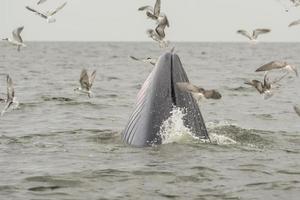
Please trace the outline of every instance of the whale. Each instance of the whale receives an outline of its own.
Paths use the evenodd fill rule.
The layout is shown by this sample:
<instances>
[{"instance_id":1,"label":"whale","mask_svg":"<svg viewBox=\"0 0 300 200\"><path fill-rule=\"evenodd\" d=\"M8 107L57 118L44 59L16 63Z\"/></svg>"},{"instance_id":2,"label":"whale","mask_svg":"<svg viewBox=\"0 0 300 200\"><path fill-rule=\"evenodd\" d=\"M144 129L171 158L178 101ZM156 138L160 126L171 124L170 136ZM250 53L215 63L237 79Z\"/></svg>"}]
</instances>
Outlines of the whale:
<instances>
[{"instance_id":1,"label":"whale","mask_svg":"<svg viewBox=\"0 0 300 200\"><path fill-rule=\"evenodd\" d=\"M183 120L184 126L188 128L192 134L198 138L210 141L206 126L199 107L196 100L193 97L191 93L180 90L176 83L179 82L189 82L189 80L178 55L173 52L165 52L159 57L155 66L143 84L137 95L136 104L127 124L121 134L122 141L126 144L137 147L144 147L162 144L163 140L161 133L161 129L163 122L171 116L174 107L179 108L184 112Z\"/></svg>"}]
</instances>

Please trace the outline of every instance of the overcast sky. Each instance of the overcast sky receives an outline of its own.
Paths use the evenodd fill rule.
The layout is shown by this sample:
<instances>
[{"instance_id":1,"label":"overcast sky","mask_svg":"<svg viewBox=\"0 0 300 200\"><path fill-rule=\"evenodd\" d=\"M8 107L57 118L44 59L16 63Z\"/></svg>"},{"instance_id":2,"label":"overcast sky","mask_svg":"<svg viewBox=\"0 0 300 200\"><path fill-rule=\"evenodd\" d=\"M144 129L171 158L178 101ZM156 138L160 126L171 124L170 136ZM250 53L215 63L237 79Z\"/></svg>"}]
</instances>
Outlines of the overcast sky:
<instances>
[{"instance_id":1,"label":"overcast sky","mask_svg":"<svg viewBox=\"0 0 300 200\"><path fill-rule=\"evenodd\" d=\"M154 5L155 0L49 0L45 3L39 6L35 5L38 0L0 0L0 37L6 37L11 35L12 29L19 26L24 25L23 38L28 41L125 41L151 41L145 33L146 29L155 27L155 23L149 19L146 18L145 13L137 11L138 7L145 5ZM237 29L242 29L251 30L257 28L272 28L271 34L261 36L260 40L271 42L280 42L284 41L289 42L300 42L300 25L290 28L286 26L293 20L300 19L300 7L291 10L286 13L283 4L289 5L289 0L162 0L162 12L167 13L170 23L170 28L166 29L167 39L173 41L212 41L237 42L244 41L247 39L235 33ZM56 15L57 22L53 24L47 24L46 21L25 9L25 6L28 5L43 11L52 10L65 1L69 2L64 9Z\"/></svg>"}]
</instances>

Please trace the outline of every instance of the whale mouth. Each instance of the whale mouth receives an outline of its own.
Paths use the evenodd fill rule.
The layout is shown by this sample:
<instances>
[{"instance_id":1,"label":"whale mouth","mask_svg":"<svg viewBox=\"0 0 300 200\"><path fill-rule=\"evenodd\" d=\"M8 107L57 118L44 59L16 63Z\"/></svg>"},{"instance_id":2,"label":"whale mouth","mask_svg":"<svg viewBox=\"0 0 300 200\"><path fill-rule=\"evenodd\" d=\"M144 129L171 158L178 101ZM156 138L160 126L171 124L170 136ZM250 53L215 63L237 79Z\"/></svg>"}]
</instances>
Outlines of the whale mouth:
<instances>
[{"instance_id":1,"label":"whale mouth","mask_svg":"<svg viewBox=\"0 0 300 200\"><path fill-rule=\"evenodd\" d=\"M209 139L209 138L201 112L196 101L190 93L182 92L176 85L177 82L189 82L187 75L177 54L168 52L160 56L156 65L144 83L138 94L136 106L131 116L127 125L122 133L122 138L125 143L135 146L141 147L146 146L150 146L150 144L162 144L162 139L160 133L160 129L164 121L165 121L170 117L174 107L183 108L184 112L183 121L185 126L197 137L203 139Z\"/></svg>"},{"instance_id":2,"label":"whale mouth","mask_svg":"<svg viewBox=\"0 0 300 200\"><path fill-rule=\"evenodd\" d=\"M171 75L170 73L171 78L170 76L171 82L171 95L172 101L174 104L175 105L176 105L176 101L175 88L176 83L174 83L173 74L173 66L172 62L173 64L173 59L171 59Z\"/></svg>"}]
</instances>

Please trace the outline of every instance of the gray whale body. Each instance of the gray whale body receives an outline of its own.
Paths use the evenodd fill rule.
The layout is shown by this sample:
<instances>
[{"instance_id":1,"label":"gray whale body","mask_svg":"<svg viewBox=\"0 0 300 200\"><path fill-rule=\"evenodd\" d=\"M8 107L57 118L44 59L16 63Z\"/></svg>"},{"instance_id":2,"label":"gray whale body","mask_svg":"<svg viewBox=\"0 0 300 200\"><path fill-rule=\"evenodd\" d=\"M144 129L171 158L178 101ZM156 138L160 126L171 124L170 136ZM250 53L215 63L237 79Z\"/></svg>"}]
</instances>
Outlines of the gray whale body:
<instances>
[{"instance_id":1,"label":"gray whale body","mask_svg":"<svg viewBox=\"0 0 300 200\"><path fill-rule=\"evenodd\" d=\"M140 147L150 146L163 143L160 133L162 123L169 118L174 107L174 106L184 108L185 115L183 119L185 126L189 128L194 135L203 139L209 139L206 127L198 105L197 103L190 93L181 91L177 86L175 82L189 82L188 78L179 58L177 54L168 52L161 55L156 65L144 83L137 96L137 101L136 106L124 130L121 134L122 140L126 143L133 146Z\"/></svg>"}]
</instances>

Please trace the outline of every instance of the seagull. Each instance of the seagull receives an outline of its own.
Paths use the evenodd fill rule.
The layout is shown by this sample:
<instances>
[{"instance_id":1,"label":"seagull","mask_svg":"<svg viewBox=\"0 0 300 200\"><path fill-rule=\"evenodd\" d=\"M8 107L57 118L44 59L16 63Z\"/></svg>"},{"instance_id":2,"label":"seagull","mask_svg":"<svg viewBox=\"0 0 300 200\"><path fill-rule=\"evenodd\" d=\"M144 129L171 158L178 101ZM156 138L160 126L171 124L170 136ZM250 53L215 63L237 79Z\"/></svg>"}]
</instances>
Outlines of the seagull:
<instances>
[{"instance_id":1,"label":"seagull","mask_svg":"<svg viewBox=\"0 0 300 200\"><path fill-rule=\"evenodd\" d=\"M16 108L19 104L16 99L14 89L12 80L10 76L8 74L7 77L7 99L5 100L6 104L4 108L1 113L1 115L2 117L4 113L8 110L11 105L16 104Z\"/></svg>"},{"instance_id":2,"label":"seagull","mask_svg":"<svg viewBox=\"0 0 300 200\"><path fill-rule=\"evenodd\" d=\"M158 20L158 19L160 15L161 4L161 0L156 0L156 4L155 2L154 8L150 6L144 6L139 8L138 10L141 11L145 11L146 9L146 15L150 18L154 20Z\"/></svg>"},{"instance_id":3,"label":"seagull","mask_svg":"<svg viewBox=\"0 0 300 200\"><path fill-rule=\"evenodd\" d=\"M67 2L63 3L61 6L57 7L54 11L49 11L45 13L40 12L28 6L26 6L26 10L27 9L30 11L35 13L45 19L46 19L47 23L53 23L57 20L54 18L53 19L53 15L54 15L64 7L66 7L64 6L68 3Z\"/></svg>"},{"instance_id":4,"label":"seagull","mask_svg":"<svg viewBox=\"0 0 300 200\"><path fill-rule=\"evenodd\" d=\"M272 30L268 29L259 29L261 28L253 30L252 35L246 31L244 30L238 30L237 33L242 35L246 37L252 41L257 41L257 37L261 34L269 33Z\"/></svg>"},{"instance_id":5,"label":"seagull","mask_svg":"<svg viewBox=\"0 0 300 200\"><path fill-rule=\"evenodd\" d=\"M19 52L21 47L26 47L26 46L23 42L21 35L20 35L24 28L24 26L20 26L22 27L19 27L13 30L12 35L13 35L13 39L9 38L5 38L1 40L4 40L15 46L17 46L17 49Z\"/></svg>"},{"instance_id":6,"label":"seagull","mask_svg":"<svg viewBox=\"0 0 300 200\"><path fill-rule=\"evenodd\" d=\"M252 86L261 94L263 94L267 91L270 91L271 87L271 83L270 83L268 78L266 74L265 74L264 78L264 82L262 84L262 82L257 80L247 81L244 83Z\"/></svg>"},{"instance_id":7,"label":"seagull","mask_svg":"<svg viewBox=\"0 0 300 200\"><path fill-rule=\"evenodd\" d=\"M300 19L295 21L294 21L289 24L288 27L290 27L300 24Z\"/></svg>"},{"instance_id":8,"label":"seagull","mask_svg":"<svg viewBox=\"0 0 300 200\"><path fill-rule=\"evenodd\" d=\"M264 95L264 99L270 98L274 94L271 91L272 85L278 82L284 78L287 74L285 74L279 78L278 78L271 82L267 76L268 73L265 73L264 78L263 84L261 81L255 80L243 82L246 84L253 86L259 93Z\"/></svg>"},{"instance_id":9,"label":"seagull","mask_svg":"<svg viewBox=\"0 0 300 200\"><path fill-rule=\"evenodd\" d=\"M207 99L221 99L222 96L221 95L218 91L213 89L211 90L205 90L205 89L194 85L188 82L177 82L176 84L177 86L181 91L188 92L192 93L193 97L197 100L201 100L204 96Z\"/></svg>"},{"instance_id":10,"label":"seagull","mask_svg":"<svg viewBox=\"0 0 300 200\"><path fill-rule=\"evenodd\" d=\"M130 58L134 60L139 61L146 63L148 63L154 66L156 65L157 60L153 58L149 57L148 57L144 59L140 59L133 56L129 56Z\"/></svg>"},{"instance_id":11,"label":"seagull","mask_svg":"<svg viewBox=\"0 0 300 200\"><path fill-rule=\"evenodd\" d=\"M296 106L293 107L298 116L300 116L300 107Z\"/></svg>"},{"instance_id":12,"label":"seagull","mask_svg":"<svg viewBox=\"0 0 300 200\"><path fill-rule=\"evenodd\" d=\"M96 74L96 70L93 71L90 77L89 76L86 69L82 69L79 82L80 82L81 87L74 89L74 91L78 91L82 93L88 94L88 97L91 98L91 93L92 95L91 88L92 87Z\"/></svg>"},{"instance_id":13,"label":"seagull","mask_svg":"<svg viewBox=\"0 0 300 200\"><path fill-rule=\"evenodd\" d=\"M275 69L283 69L289 71L293 71L296 75L298 78L298 72L296 67L292 65L290 65L286 62L282 61L274 61L270 62L262 66L257 69L256 70L255 72L265 71L269 71Z\"/></svg>"},{"instance_id":14,"label":"seagull","mask_svg":"<svg viewBox=\"0 0 300 200\"><path fill-rule=\"evenodd\" d=\"M48 0L39 0L37 3L37 5L41 4L47 1Z\"/></svg>"}]
</instances>

